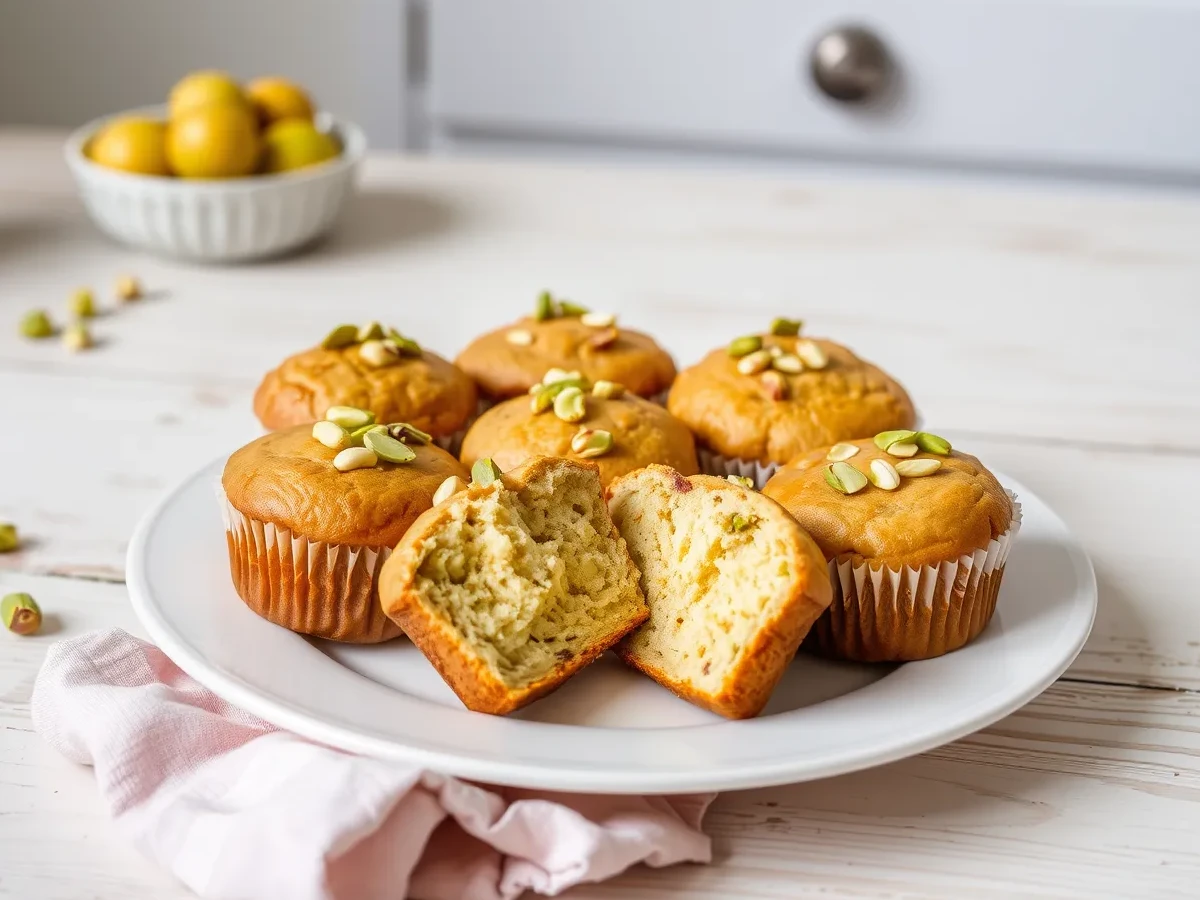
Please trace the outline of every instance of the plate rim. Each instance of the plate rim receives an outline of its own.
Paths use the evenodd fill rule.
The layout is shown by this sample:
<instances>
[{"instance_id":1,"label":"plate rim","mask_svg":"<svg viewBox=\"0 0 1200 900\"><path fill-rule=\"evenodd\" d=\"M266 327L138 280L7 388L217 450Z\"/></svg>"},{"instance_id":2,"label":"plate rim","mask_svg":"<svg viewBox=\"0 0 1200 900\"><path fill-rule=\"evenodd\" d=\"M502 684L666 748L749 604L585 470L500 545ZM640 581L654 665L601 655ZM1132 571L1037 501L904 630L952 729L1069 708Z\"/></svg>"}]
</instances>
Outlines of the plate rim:
<instances>
[{"instance_id":1,"label":"plate rim","mask_svg":"<svg viewBox=\"0 0 1200 900\"><path fill-rule=\"evenodd\" d=\"M1070 667L1090 636L1099 604L1093 564L1078 539L1052 507L1018 481L994 469L993 474L1021 497L1035 498L1061 528L1065 546L1077 577L1076 594L1085 593L1089 601L1084 623L1058 651L1057 662L1014 695L949 727L939 726L883 748L868 746L818 764L788 760L769 763L742 763L728 774L676 773L648 770L606 771L565 765L553 770L531 762L485 759L466 751L444 751L405 744L319 719L316 713L223 671L209 660L167 621L153 598L146 569L146 547L158 521L178 497L224 462L228 455L223 453L165 491L142 517L133 531L126 556L126 582L133 611L153 642L184 672L227 702L302 738L366 756L406 763L453 776L512 787L625 794L665 794L746 789L809 781L864 770L924 753L967 736L1015 712L1045 691ZM529 722L529 726L584 728L588 727ZM1076 602L1069 621L1074 622L1079 612Z\"/></svg>"}]
</instances>

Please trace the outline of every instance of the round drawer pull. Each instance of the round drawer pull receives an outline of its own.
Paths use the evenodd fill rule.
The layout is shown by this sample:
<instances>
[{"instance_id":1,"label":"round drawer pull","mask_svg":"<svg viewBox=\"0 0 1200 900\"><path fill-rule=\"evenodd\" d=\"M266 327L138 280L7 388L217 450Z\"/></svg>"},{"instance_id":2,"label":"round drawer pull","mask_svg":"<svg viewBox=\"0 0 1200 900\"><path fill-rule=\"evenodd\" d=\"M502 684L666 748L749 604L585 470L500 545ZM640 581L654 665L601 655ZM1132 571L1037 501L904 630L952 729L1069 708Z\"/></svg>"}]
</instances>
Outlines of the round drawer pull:
<instances>
[{"instance_id":1,"label":"round drawer pull","mask_svg":"<svg viewBox=\"0 0 1200 900\"><path fill-rule=\"evenodd\" d=\"M830 98L844 102L855 103L868 100L879 95L889 80L891 64L887 48L874 33L860 26L843 26L830 31L817 41L811 52L811 74L818 87Z\"/></svg>"}]
</instances>

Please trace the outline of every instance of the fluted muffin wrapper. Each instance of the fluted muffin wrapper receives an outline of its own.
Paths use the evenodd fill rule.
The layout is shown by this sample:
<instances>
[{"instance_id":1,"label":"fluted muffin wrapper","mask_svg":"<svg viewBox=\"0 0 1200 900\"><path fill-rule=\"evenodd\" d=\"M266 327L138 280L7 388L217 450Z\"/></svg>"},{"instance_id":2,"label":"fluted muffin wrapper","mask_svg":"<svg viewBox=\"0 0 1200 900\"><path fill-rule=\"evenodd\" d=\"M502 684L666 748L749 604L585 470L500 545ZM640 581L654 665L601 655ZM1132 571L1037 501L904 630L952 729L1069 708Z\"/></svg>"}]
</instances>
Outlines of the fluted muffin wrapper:
<instances>
[{"instance_id":1,"label":"fluted muffin wrapper","mask_svg":"<svg viewBox=\"0 0 1200 900\"><path fill-rule=\"evenodd\" d=\"M353 643L376 643L399 636L400 630L384 613L377 594L378 575L392 550L313 540L282 527L246 516L230 503L223 490L218 490L227 536L231 573L236 591L243 601L260 616L297 633Z\"/></svg>"},{"instance_id":2,"label":"fluted muffin wrapper","mask_svg":"<svg viewBox=\"0 0 1200 900\"><path fill-rule=\"evenodd\" d=\"M697 455L701 473L722 477L733 475L752 478L757 490L762 490L766 483L780 468L780 464L771 462L763 463L758 461L724 456L706 448L697 446Z\"/></svg>"},{"instance_id":3,"label":"fluted muffin wrapper","mask_svg":"<svg viewBox=\"0 0 1200 900\"><path fill-rule=\"evenodd\" d=\"M828 563L834 601L811 630L803 646L825 656L866 662L919 660L939 656L965 645L983 631L993 615L1009 551L1020 529L1022 512L1015 494L1007 491L1013 503L1013 517L1008 529L980 550L939 564L896 569L835 559Z\"/></svg>"}]
</instances>

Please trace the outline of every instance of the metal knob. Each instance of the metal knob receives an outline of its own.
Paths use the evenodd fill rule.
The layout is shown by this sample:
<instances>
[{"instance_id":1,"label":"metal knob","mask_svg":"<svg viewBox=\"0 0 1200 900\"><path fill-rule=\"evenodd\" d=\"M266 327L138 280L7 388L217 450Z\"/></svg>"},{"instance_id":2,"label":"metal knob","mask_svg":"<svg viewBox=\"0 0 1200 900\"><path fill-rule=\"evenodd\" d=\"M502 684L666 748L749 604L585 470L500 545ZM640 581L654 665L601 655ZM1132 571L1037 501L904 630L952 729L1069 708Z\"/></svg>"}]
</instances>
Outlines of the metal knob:
<instances>
[{"instance_id":1,"label":"metal knob","mask_svg":"<svg viewBox=\"0 0 1200 900\"><path fill-rule=\"evenodd\" d=\"M817 41L811 53L811 71L814 81L827 96L838 101L854 103L863 102L879 95L889 80L891 64L887 48L875 34L864 28L856 26L846 26L832 30Z\"/></svg>"}]
</instances>

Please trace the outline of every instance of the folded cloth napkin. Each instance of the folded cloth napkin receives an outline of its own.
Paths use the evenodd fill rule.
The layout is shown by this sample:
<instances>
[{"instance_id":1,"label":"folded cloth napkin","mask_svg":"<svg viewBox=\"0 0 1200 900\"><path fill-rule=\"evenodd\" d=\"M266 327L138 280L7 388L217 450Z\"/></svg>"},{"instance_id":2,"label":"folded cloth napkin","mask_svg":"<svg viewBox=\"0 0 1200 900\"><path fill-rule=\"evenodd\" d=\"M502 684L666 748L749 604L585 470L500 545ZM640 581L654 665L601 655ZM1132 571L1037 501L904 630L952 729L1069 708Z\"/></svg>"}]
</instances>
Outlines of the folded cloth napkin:
<instances>
[{"instance_id":1,"label":"folded cloth napkin","mask_svg":"<svg viewBox=\"0 0 1200 900\"><path fill-rule=\"evenodd\" d=\"M601 796L486 787L400 764L351 755L297 738L227 704L177 668L158 648L118 630L92 633L51 646L33 694L33 722L46 741L71 761L91 765L119 830L203 898L310 900L511 900L529 889L550 896L578 883L603 880L639 862L654 866L710 861L710 843L699 827L711 795L678 797Z\"/></svg>"}]
</instances>

